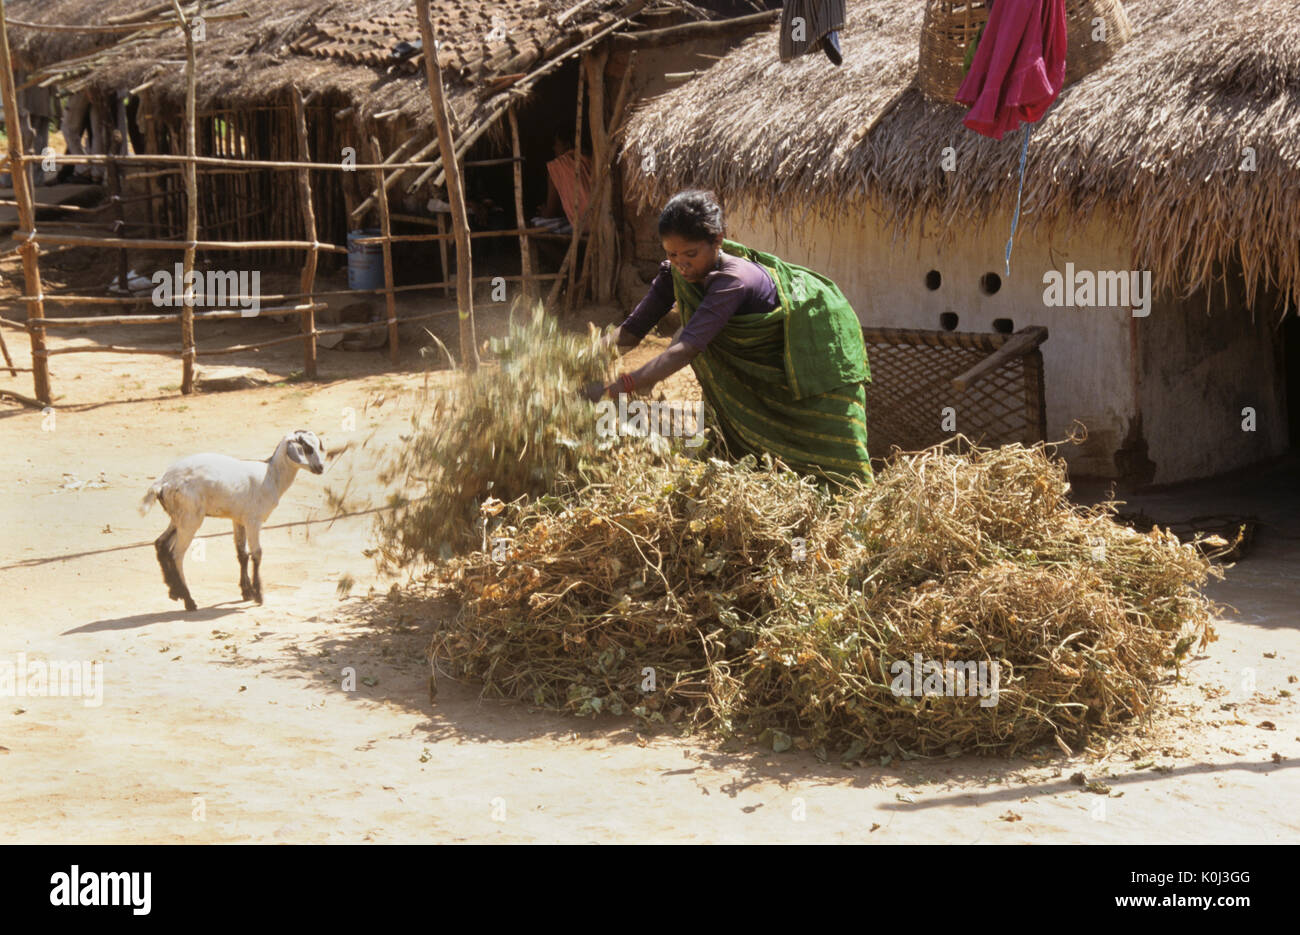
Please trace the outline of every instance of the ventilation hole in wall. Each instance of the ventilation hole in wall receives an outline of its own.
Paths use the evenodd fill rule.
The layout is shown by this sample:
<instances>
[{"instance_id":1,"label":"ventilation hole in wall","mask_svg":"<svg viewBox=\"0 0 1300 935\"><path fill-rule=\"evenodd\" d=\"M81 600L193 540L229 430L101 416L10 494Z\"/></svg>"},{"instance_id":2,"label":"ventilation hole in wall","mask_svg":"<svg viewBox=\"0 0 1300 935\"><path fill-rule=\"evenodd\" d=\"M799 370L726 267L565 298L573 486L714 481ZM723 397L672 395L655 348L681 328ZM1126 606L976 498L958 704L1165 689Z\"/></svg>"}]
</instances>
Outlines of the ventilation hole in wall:
<instances>
[{"instance_id":1,"label":"ventilation hole in wall","mask_svg":"<svg viewBox=\"0 0 1300 935\"><path fill-rule=\"evenodd\" d=\"M1014 325L1012 320L1008 318L997 318L992 321L993 330L997 333L1004 334L1011 334L1014 330Z\"/></svg>"},{"instance_id":2,"label":"ventilation hole in wall","mask_svg":"<svg viewBox=\"0 0 1300 935\"><path fill-rule=\"evenodd\" d=\"M931 270L925 274L925 286L931 291L935 291L939 289L941 285L942 279L940 272L936 270Z\"/></svg>"},{"instance_id":3,"label":"ventilation hole in wall","mask_svg":"<svg viewBox=\"0 0 1300 935\"><path fill-rule=\"evenodd\" d=\"M958 327L959 318L957 314L953 312L945 312L940 314L940 324L943 330L948 331L953 331Z\"/></svg>"},{"instance_id":4,"label":"ventilation hole in wall","mask_svg":"<svg viewBox=\"0 0 1300 935\"><path fill-rule=\"evenodd\" d=\"M1001 287L1001 279L999 275L992 272L983 274L980 279L980 288L983 293L987 295L992 295L997 293Z\"/></svg>"}]
</instances>

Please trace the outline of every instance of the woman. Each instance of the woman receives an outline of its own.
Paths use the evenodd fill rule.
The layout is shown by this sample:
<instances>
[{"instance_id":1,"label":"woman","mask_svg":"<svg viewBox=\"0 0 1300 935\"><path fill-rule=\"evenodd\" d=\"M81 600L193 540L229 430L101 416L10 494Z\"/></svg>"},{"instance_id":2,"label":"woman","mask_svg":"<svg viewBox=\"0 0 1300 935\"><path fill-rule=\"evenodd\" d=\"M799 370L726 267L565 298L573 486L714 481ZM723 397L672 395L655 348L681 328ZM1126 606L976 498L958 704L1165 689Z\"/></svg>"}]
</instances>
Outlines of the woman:
<instances>
[{"instance_id":1,"label":"woman","mask_svg":"<svg viewBox=\"0 0 1300 935\"><path fill-rule=\"evenodd\" d=\"M623 349L635 347L676 302L684 326L669 348L641 367L605 387L596 382L584 390L589 399L648 390L689 363L693 368L728 447L734 455L769 453L795 469L829 478L846 475L861 480L871 480L865 417L865 383L870 377L861 327L850 305L834 283L814 272L725 239L722 209L711 192L685 191L670 199L659 219L659 232L667 257L644 300L606 340Z\"/></svg>"}]
</instances>

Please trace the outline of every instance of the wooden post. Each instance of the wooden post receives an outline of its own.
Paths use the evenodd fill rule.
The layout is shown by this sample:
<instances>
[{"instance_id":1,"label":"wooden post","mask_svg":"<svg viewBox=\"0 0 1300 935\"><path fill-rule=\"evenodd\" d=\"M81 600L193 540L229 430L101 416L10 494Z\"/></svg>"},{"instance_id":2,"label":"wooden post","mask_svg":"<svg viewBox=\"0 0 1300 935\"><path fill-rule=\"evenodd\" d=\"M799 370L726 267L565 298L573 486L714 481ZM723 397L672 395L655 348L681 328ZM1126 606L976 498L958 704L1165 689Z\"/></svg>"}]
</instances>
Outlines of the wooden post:
<instances>
[{"instance_id":1,"label":"wooden post","mask_svg":"<svg viewBox=\"0 0 1300 935\"><path fill-rule=\"evenodd\" d=\"M375 169L377 187L376 191L380 194L377 201L383 238L382 250L385 281L385 295L390 347L390 359L395 365L399 359L398 338L394 290L394 279L391 246L391 223L387 193L383 186L385 169ZM369 142L372 163L378 164L383 161L377 138L372 135Z\"/></svg>"},{"instance_id":2,"label":"wooden post","mask_svg":"<svg viewBox=\"0 0 1300 935\"><path fill-rule=\"evenodd\" d=\"M114 229L117 237L127 237L121 173L116 158L116 149L120 144L121 132L115 128L109 132L110 145L108 148L109 158L107 166L107 181L113 205ZM128 275L129 268L127 248L122 248L118 253L118 280L120 288L129 294Z\"/></svg>"},{"instance_id":3,"label":"wooden post","mask_svg":"<svg viewBox=\"0 0 1300 935\"><path fill-rule=\"evenodd\" d=\"M440 254L442 277L445 284L441 289L445 298L452 294L451 284L449 254L448 245L446 239L440 239L438 243ZM442 212L436 212L436 225L439 235L447 235L447 221L446 214Z\"/></svg>"},{"instance_id":4,"label":"wooden post","mask_svg":"<svg viewBox=\"0 0 1300 935\"><path fill-rule=\"evenodd\" d=\"M478 357L473 316L472 265L468 220L465 207L460 170L456 157L449 116L443 90L441 70L438 60L438 45L434 36L428 0L416 0L424 52L423 58L442 159L456 240L458 313L460 321L460 346L463 367L471 373L478 368Z\"/></svg>"},{"instance_id":5,"label":"wooden post","mask_svg":"<svg viewBox=\"0 0 1300 935\"><path fill-rule=\"evenodd\" d=\"M517 227L522 231L527 228L523 190L521 148L518 124L514 105L507 112L511 135L513 163L513 174ZM522 291L525 302L530 302L533 294L531 246L529 236L522 232L519 237L521 258Z\"/></svg>"},{"instance_id":6,"label":"wooden post","mask_svg":"<svg viewBox=\"0 0 1300 935\"><path fill-rule=\"evenodd\" d=\"M607 302L611 294L612 245L614 238L610 200L610 185L594 185L588 196L597 203L579 279L577 292L582 293L590 271L591 295L593 302ZM603 47L587 58L589 97L589 120L592 142L592 165L595 170L604 173L612 163L610 149L609 128L606 123L604 89L604 73L608 58L608 49Z\"/></svg>"},{"instance_id":7,"label":"wooden post","mask_svg":"<svg viewBox=\"0 0 1300 935\"><path fill-rule=\"evenodd\" d=\"M317 234L309 169L298 169L299 191L302 207L305 238L313 241L313 246L307 253L300 279L300 292L306 295L305 309L302 314L301 325L304 336L304 373L307 379L317 379L317 347L315 329L313 292L318 260ZM297 86L289 89L294 122L299 144L299 158L305 162L312 161L305 115L305 105Z\"/></svg>"},{"instance_id":8,"label":"wooden post","mask_svg":"<svg viewBox=\"0 0 1300 935\"><path fill-rule=\"evenodd\" d=\"M145 122L146 153L157 153L156 135L154 131L154 123L151 113L153 96L152 92L142 92L139 104L139 113ZM147 176L145 188L148 197L146 201L148 222L151 235L158 236L163 226L158 215L155 200L155 179L151 176Z\"/></svg>"},{"instance_id":9,"label":"wooden post","mask_svg":"<svg viewBox=\"0 0 1300 935\"><path fill-rule=\"evenodd\" d=\"M185 162L186 228L183 267L184 302L181 321L181 334L183 373L181 389L184 396L194 392L195 341L194 332L194 294L191 274L195 263L198 220L197 164L193 161ZM186 154L192 157L197 156L195 145L196 97L196 62L192 27L182 11L179 0L171 0L172 6L184 32L186 49L186 107L184 124L186 140ZM196 9L201 13L202 0Z\"/></svg>"},{"instance_id":10,"label":"wooden post","mask_svg":"<svg viewBox=\"0 0 1300 935\"><path fill-rule=\"evenodd\" d=\"M576 156L580 156L582 147L582 131L583 93L588 53L584 52L579 61L578 66L575 126L574 151Z\"/></svg>"},{"instance_id":11,"label":"wooden post","mask_svg":"<svg viewBox=\"0 0 1300 935\"><path fill-rule=\"evenodd\" d=\"M11 173L21 228L27 232L28 239L21 246L26 294L33 297L27 304L28 325L31 347L35 398L47 406L52 404L47 354L43 327L30 324L32 320L45 318L39 269L39 249L35 241L35 212L27 165L20 158L24 155L17 98L7 33L4 5L0 2L0 89L9 126L8 141Z\"/></svg>"},{"instance_id":12,"label":"wooden post","mask_svg":"<svg viewBox=\"0 0 1300 935\"><path fill-rule=\"evenodd\" d=\"M574 149L575 169L575 179L580 177L579 169L582 152L583 100L584 82L587 70L588 53L584 52L579 61L578 67ZM577 269L576 251L580 250L580 243L583 230L580 218L585 216L584 212L576 212L581 217L572 220L572 235L570 249L575 259L569 264L565 296L565 311L571 310L576 303L575 290L575 281ZM591 247L591 239L589 236L587 248L589 254Z\"/></svg>"},{"instance_id":13,"label":"wooden post","mask_svg":"<svg viewBox=\"0 0 1300 935\"><path fill-rule=\"evenodd\" d=\"M0 329L0 353L2 353L8 369L9 369L11 376L16 376L18 372L14 365L4 338L2 329Z\"/></svg>"}]
</instances>

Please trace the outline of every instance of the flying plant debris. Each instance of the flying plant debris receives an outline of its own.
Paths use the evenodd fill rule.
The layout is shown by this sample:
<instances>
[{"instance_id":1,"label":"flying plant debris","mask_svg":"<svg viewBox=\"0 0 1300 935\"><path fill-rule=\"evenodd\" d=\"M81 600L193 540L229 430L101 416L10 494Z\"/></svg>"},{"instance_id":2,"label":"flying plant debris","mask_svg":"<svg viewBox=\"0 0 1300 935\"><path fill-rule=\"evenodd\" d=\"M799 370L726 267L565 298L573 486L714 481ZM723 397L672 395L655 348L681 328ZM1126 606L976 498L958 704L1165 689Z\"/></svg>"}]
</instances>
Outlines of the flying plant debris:
<instances>
[{"instance_id":1,"label":"flying plant debris","mask_svg":"<svg viewBox=\"0 0 1300 935\"><path fill-rule=\"evenodd\" d=\"M667 452L667 441L660 436L638 439L599 436L596 409L578 394L584 384L608 380L615 354L603 345L593 327L585 334L565 333L538 309L527 323L512 322L506 335L488 343L500 366L485 366L473 374L461 374L452 389L436 398L431 416L412 418L413 436L407 445L380 470L381 483L400 485L378 523L380 565L386 570L439 559L482 545L488 530L479 506L488 498L504 501L574 490L607 477L610 451L619 446L634 448L653 460Z\"/></svg>"},{"instance_id":2,"label":"flying plant debris","mask_svg":"<svg viewBox=\"0 0 1300 935\"><path fill-rule=\"evenodd\" d=\"M433 576L455 589L463 602L459 617L436 632L430 652L448 674L479 679L488 693L580 714L629 712L644 721L756 735L783 749L792 742L850 758L880 754L1014 753L1044 742L1077 742L1151 711L1164 667L1213 640L1212 605L1198 588L1221 570L1167 531L1136 532L1113 521L1114 503L1086 509L1069 502L1065 466L1043 445L957 451L953 444L895 457L870 485L833 494L775 464L673 458L658 464L625 447L606 452L600 483L484 506L509 548L478 550L434 567ZM482 441L453 428L450 439L479 453L447 475L459 486L437 493L439 506L422 521L432 526L454 509L464 523L463 491L500 477L498 500L538 491L589 448L558 445L557 434L578 431L561 393L536 405L556 405L555 435L519 418L524 402L495 384L477 401L547 454L512 472L483 470ZM996 680L996 694L898 690L898 676L918 658L941 663L983 663ZM583 365L598 373L604 361L575 351L557 359L571 387ZM491 430L491 445L502 445L509 433ZM503 464L519 458L520 441Z\"/></svg>"}]
</instances>

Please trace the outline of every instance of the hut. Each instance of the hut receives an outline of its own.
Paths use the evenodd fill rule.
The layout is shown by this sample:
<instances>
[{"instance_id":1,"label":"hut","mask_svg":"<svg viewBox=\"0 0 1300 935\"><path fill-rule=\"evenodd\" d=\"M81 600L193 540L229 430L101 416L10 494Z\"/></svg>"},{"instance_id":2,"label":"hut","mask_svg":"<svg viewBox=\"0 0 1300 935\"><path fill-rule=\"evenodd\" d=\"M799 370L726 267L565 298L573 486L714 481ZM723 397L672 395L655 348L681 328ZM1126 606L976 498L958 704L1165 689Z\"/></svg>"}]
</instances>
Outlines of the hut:
<instances>
[{"instance_id":1,"label":"hut","mask_svg":"<svg viewBox=\"0 0 1300 935\"><path fill-rule=\"evenodd\" d=\"M1300 58L1300 27L1290 3L1208 4L1186 0L1125 0L1133 35L1105 67L1068 86L1031 135L1019 228L1007 275L1003 256L1016 204L1020 135L993 141L963 128L961 106L926 99L916 78L925 4L912 0L864 0L849 5L841 68L815 56L781 65L775 28L745 41L701 77L648 103L629 122L623 153L630 205L644 222L671 192L687 187L712 188L724 199L732 237L818 269L841 284L866 326L982 332L1046 326L1052 338L1043 345L1047 435L1061 439L1076 419L1088 427L1087 443L1063 450L1075 474L1154 485L1210 476L1276 456L1300 439ZM1100 298L1051 288L1069 274L1078 284L1125 272L1150 273L1150 295ZM652 228L629 229L624 247L645 273L658 255Z\"/></svg>"},{"instance_id":2,"label":"hut","mask_svg":"<svg viewBox=\"0 0 1300 935\"><path fill-rule=\"evenodd\" d=\"M564 127L597 168L612 165L614 109L626 76L628 103L656 90L664 71L699 71L769 17L726 18L685 0L433 0L432 15L453 129L476 216L486 230L522 230L547 194L547 172L556 130ZM418 20L411 0L368 0L348 5L322 0L269 5L251 0L213 0L202 5L203 33L198 48L199 154L265 160L292 160L299 155L288 94L304 96L311 152L319 159L365 158L373 135L386 162L438 160L434 119L422 69ZM128 96L139 103L139 117L129 129L137 152L178 153L185 102L184 41L179 29L129 31L131 24L167 16L172 6L144 0L115 0L95 5L97 21L122 27L110 34L10 28L15 61L38 80L70 93L84 91L102 101ZM201 175L201 233L237 233L247 240L293 239L302 233L299 189L291 175L247 177L213 171ZM341 245L351 230L379 221L369 175L313 172L312 179L319 239ZM428 166L386 176L396 230L445 228L446 212L428 207L441 199L442 169ZM588 230L578 235L592 255L591 295L607 300L617 275L617 183L608 187ZM16 0L6 8L18 23L75 23L87 14L80 0ZM557 259L574 235L535 230L518 239L511 273L528 274L524 257ZM174 236L179 228L180 178L174 173L155 182L173 197L161 199L161 217L142 220ZM252 258L267 264L292 260L283 251ZM425 244L406 266L428 265ZM488 242L476 241L488 258L502 252ZM628 61L640 49L632 75ZM446 273L445 240L440 260Z\"/></svg>"}]
</instances>

